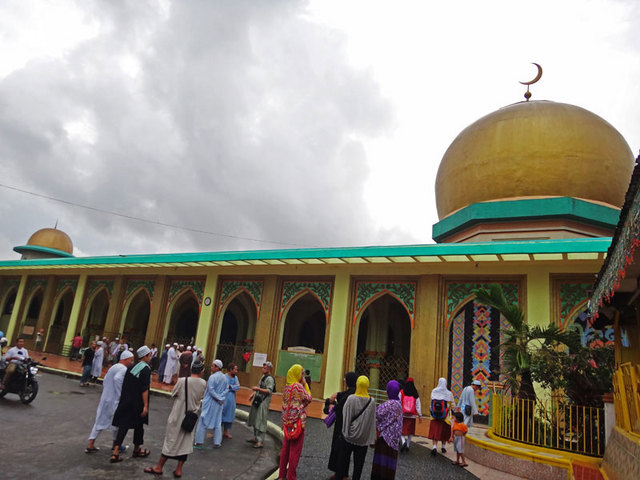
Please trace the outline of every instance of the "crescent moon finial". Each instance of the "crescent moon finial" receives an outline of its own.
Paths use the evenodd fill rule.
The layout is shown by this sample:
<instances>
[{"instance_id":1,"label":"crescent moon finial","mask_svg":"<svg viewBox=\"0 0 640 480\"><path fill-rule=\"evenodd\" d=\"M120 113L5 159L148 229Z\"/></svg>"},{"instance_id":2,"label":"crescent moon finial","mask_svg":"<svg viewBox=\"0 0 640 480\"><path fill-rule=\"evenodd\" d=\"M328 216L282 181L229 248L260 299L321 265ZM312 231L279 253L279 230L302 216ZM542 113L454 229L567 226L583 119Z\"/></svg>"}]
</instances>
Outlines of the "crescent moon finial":
<instances>
[{"instance_id":1,"label":"crescent moon finial","mask_svg":"<svg viewBox=\"0 0 640 480\"><path fill-rule=\"evenodd\" d=\"M529 90L530 85L531 85L539 81L542 75L543 71L542 67L539 64L535 63L531 63L536 66L538 71L537 72L536 76L532 80L525 82L518 82L524 85L527 85L527 90L524 96L527 102L531 98L531 94Z\"/></svg>"}]
</instances>

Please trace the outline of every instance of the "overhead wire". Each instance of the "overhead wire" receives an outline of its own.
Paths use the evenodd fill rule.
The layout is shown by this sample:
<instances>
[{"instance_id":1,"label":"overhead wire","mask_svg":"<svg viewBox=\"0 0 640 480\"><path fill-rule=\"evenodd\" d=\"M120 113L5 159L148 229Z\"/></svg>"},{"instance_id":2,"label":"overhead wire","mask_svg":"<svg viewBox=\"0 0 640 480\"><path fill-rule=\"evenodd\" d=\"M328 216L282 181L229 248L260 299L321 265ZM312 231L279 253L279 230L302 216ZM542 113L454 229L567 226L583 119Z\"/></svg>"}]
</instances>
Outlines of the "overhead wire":
<instances>
[{"instance_id":1,"label":"overhead wire","mask_svg":"<svg viewBox=\"0 0 640 480\"><path fill-rule=\"evenodd\" d=\"M302 245L288 242L260 239L209 231L195 228L168 223L144 218L82 204L31 191L0 183L0 187L10 190L49 200L99 213L107 214L119 217L151 224L166 227L208 235L221 237L239 240L243 240L256 242L297 247L310 247L307 245Z\"/></svg>"}]
</instances>

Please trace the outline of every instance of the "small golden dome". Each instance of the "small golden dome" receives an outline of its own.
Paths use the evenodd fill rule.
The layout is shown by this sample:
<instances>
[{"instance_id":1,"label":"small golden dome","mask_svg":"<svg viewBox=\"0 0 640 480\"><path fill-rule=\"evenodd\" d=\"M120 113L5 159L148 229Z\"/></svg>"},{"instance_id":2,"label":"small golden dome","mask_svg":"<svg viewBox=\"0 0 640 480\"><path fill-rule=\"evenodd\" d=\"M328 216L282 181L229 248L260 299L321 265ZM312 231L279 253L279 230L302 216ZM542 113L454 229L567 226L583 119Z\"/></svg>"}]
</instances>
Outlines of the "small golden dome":
<instances>
[{"instance_id":1,"label":"small golden dome","mask_svg":"<svg viewBox=\"0 0 640 480\"><path fill-rule=\"evenodd\" d=\"M460 133L447 150L440 164L436 181L436 198L438 213L440 219L472 203L503 199L535 197L570 197L605 203L617 207L622 206L635 161L628 144L614 127L597 115L577 106L547 101L528 101L504 107L476 121Z\"/></svg>"},{"instance_id":2,"label":"small golden dome","mask_svg":"<svg viewBox=\"0 0 640 480\"><path fill-rule=\"evenodd\" d=\"M44 228L35 232L28 240L27 245L43 247L62 251L73 255L73 244L70 238L67 234L60 230L52 228Z\"/></svg>"}]
</instances>

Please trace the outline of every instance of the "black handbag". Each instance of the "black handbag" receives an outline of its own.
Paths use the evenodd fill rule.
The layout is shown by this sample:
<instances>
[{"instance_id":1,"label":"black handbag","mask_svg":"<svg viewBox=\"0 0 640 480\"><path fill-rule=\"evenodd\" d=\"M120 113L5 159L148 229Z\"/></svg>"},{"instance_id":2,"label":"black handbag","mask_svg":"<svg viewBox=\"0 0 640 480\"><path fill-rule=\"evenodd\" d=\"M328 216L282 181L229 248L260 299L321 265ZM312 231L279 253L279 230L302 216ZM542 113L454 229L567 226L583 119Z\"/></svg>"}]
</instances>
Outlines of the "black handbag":
<instances>
[{"instance_id":1,"label":"black handbag","mask_svg":"<svg viewBox=\"0 0 640 480\"><path fill-rule=\"evenodd\" d=\"M188 411L188 377L185 377L185 416L181 424L181 429L187 432L190 433L194 430L198 420L198 415L194 412Z\"/></svg>"}]
</instances>

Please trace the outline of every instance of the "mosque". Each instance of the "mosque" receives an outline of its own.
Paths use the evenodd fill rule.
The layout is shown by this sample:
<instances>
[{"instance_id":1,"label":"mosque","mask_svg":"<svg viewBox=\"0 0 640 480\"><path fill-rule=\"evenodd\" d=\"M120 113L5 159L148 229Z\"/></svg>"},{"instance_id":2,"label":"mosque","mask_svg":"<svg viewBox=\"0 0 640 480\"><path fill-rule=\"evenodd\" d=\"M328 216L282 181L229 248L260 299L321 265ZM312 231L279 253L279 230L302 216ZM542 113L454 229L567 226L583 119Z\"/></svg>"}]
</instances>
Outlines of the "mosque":
<instances>
[{"instance_id":1,"label":"mosque","mask_svg":"<svg viewBox=\"0 0 640 480\"><path fill-rule=\"evenodd\" d=\"M74 257L72 240L60 230L45 229L35 232L24 246L14 247L22 259L0 261L0 328L13 340L20 334L32 348L37 331L44 330L44 351L64 354L78 330L86 340L96 335L127 337L129 345L194 342L204 348L207 359L219 358L239 364L241 385L256 384L261 372L256 366L266 358L273 362L280 392L288 366L298 362L311 371L313 396L323 398L340 389L344 373L351 370L370 376L372 387L381 387L391 378L413 377L421 395L426 396L441 375L447 378L456 397L474 378L490 384L500 382L500 345L505 323L499 312L476 302L471 290L493 283L501 284L508 298L522 306L529 324L546 325L550 322L580 330L584 336L598 328L613 342L613 328L602 315L594 324L586 320L586 309L595 277L604 263L634 166L632 151L618 131L602 118L578 106L548 101L526 100L493 111L466 128L454 139L441 161L435 185L439 220L433 227L434 245L386 246L81 257ZM480 401L481 414L488 415L487 394Z\"/></svg>"}]
</instances>

